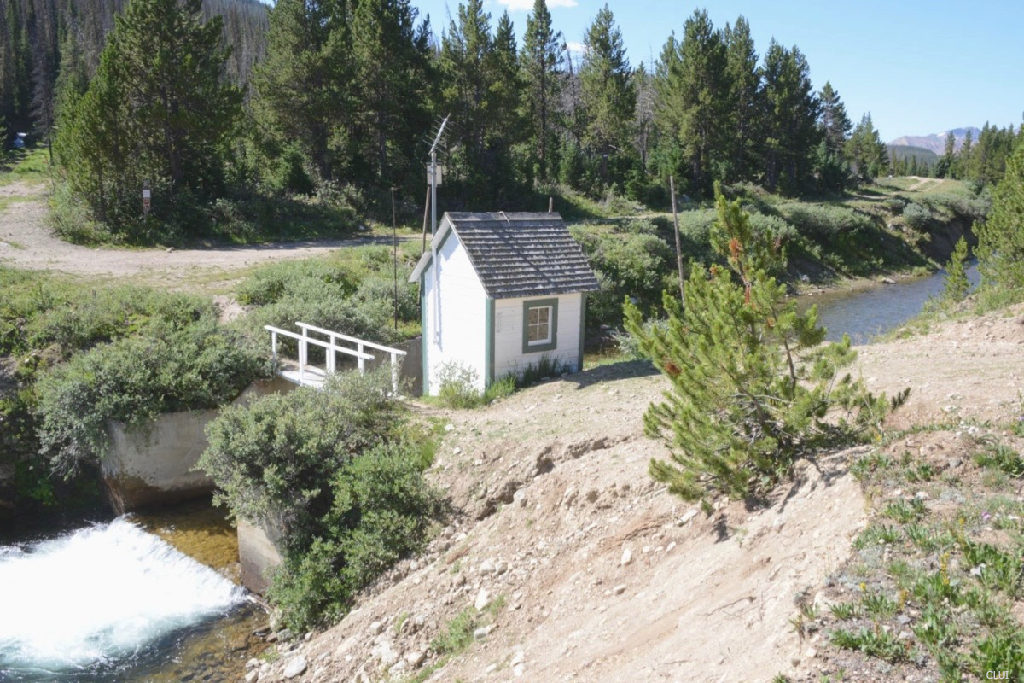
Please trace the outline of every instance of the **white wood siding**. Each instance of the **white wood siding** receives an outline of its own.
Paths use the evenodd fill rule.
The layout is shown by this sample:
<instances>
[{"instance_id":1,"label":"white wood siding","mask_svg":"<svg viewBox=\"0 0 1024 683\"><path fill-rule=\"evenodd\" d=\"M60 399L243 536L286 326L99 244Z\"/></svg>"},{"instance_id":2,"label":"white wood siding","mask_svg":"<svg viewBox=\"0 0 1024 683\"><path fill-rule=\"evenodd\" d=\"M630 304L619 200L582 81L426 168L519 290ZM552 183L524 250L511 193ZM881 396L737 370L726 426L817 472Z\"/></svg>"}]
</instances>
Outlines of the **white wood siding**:
<instances>
[{"instance_id":1,"label":"white wood siding","mask_svg":"<svg viewBox=\"0 0 1024 683\"><path fill-rule=\"evenodd\" d=\"M579 371L580 325L582 294L575 293L566 295L504 299L495 301L494 320L495 329L494 346L494 379L499 379L512 372L520 373L530 364L536 364L544 355L553 361L568 365L572 371ZM523 306L526 301L554 298L558 299L557 342L554 350L539 352L523 353Z\"/></svg>"},{"instance_id":2,"label":"white wood siding","mask_svg":"<svg viewBox=\"0 0 1024 683\"><path fill-rule=\"evenodd\" d=\"M445 362L454 362L473 369L476 374L478 389L483 390L486 382L486 293L471 264L467 253L456 235L451 233L438 252L438 263L432 263L424 272L423 304L427 375L424 379L424 393L436 395L438 391L438 373ZM440 289L440 318L436 318L435 271ZM440 343L435 336L436 325L440 328Z\"/></svg>"}]
</instances>

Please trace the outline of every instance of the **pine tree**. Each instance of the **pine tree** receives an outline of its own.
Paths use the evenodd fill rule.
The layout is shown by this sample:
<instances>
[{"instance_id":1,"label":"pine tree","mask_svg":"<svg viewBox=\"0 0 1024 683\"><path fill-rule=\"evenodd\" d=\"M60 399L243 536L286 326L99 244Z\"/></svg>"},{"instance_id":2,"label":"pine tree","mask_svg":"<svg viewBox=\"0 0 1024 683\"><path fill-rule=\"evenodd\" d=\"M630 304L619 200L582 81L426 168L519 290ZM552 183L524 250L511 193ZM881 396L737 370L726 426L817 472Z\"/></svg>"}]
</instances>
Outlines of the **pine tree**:
<instances>
[{"instance_id":1,"label":"pine tree","mask_svg":"<svg viewBox=\"0 0 1024 683\"><path fill-rule=\"evenodd\" d=\"M726 51L727 74L729 83L729 104L730 126L728 138L730 148L728 181L755 180L759 164L759 128L762 106L761 73L757 65L758 58L746 19L740 15L733 28L727 24L723 32Z\"/></svg>"},{"instance_id":2,"label":"pine tree","mask_svg":"<svg viewBox=\"0 0 1024 683\"><path fill-rule=\"evenodd\" d=\"M944 284L944 293L943 297L946 302L955 303L962 301L968 295L970 284L966 274L965 265L968 255L968 246L966 240L963 236L957 242L946 266L946 278Z\"/></svg>"},{"instance_id":3,"label":"pine tree","mask_svg":"<svg viewBox=\"0 0 1024 683\"><path fill-rule=\"evenodd\" d=\"M940 158L936 166L935 176L940 178L953 177L953 169L955 158L955 135L951 132L947 132L945 139L944 153Z\"/></svg>"},{"instance_id":4,"label":"pine tree","mask_svg":"<svg viewBox=\"0 0 1024 683\"><path fill-rule=\"evenodd\" d=\"M695 191L704 192L710 189L713 178L712 171L725 149L728 132L728 80L726 74L726 53L720 32L716 31L705 10L697 10L685 23L683 40L679 43L672 36L663 48L661 61L658 66L656 120L665 142L677 151L683 168L673 170L686 170Z\"/></svg>"},{"instance_id":5,"label":"pine tree","mask_svg":"<svg viewBox=\"0 0 1024 683\"><path fill-rule=\"evenodd\" d=\"M765 110L765 184L770 189L778 188L789 194L797 193L811 186L813 154L822 137L817 124L820 105L812 89L807 61L798 48L785 49L773 40L765 56L764 74Z\"/></svg>"},{"instance_id":6,"label":"pine tree","mask_svg":"<svg viewBox=\"0 0 1024 683\"><path fill-rule=\"evenodd\" d=\"M441 75L441 93L445 111L451 113L449 142L451 177L465 179L473 193L488 186L486 179L492 169L485 168L485 155L487 139L496 118L492 101L492 64L495 58L490 26L490 15L484 12L482 0L469 0L468 4L459 4L456 22L454 18L442 40L439 60Z\"/></svg>"},{"instance_id":7,"label":"pine tree","mask_svg":"<svg viewBox=\"0 0 1024 683\"><path fill-rule=\"evenodd\" d=\"M838 343L820 346L826 330L818 326L815 306L801 314L783 286L767 273L783 262L773 235L755 232L739 201L729 203L716 191L718 218L712 230L712 244L729 266L693 267L681 302L665 293L664 302L668 317L664 325L644 326L639 309L626 301L626 326L644 352L672 384L664 402L651 405L643 417L646 432L669 443L672 461L651 460L649 473L656 481L667 483L670 491L686 499L704 502L721 492L735 498L763 495L788 472L795 459L826 447L854 440L877 428L888 407L884 397L874 398L861 383L840 372L856 358L848 337Z\"/></svg>"},{"instance_id":8,"label":"pine tree","mask_svg":"<svg viewBox=\"0 0 1024 683\"><path fill-rule=\"evenodd\" d=\"M433 80L429 58L429 23L416 24L417 10L406 0L356 0L350 35L353 66L353 113L356 123L352 138L364 175L375 178L382 185L419 181L422 168L415 156L417 146L430 122L428 103Z\"/></svg>"},{"instance_id":9,"label":"pine tree","mask_svg":"<svg viewBox=\"0 0 1024 683\"><path fill-rule=\"evenodd\" d=\"M978 240L977 253L983 286L989 293L998 292L1008 293L1010 298L1016 300L1024 297L1024 142L1018 142L1016 149L1007 162L1005 174L993 193L992 209L984 222L974 225Z\"/></svg>"},{"instance_id":10,"label":"pine tree","mask_svg":"<svg viewBox=\"0 0 1024 683\"><path fill-rule=\"evenodd\" d=\"M865 114L861 121L854 130L847 143L847 156L854 168L858 179L864 182L869 182L885 171L888 166L887 146L882 142L878 132L873 126L870 114Z\"/></svg>"},{"instance_id":11,"label":"pine tree","mask_svg":"<svg viewBox=\"0 0 1024 683\"><path fill-rule=\"evenodd\" d=\"M72 191L91 206L113 230L123 232L139 221L141 210L140 195L144 180L151 184L155 215L166 217L194 207L196 198L216 196L222 184L225 149L240 112L241 95L237 89L221 82L226 50L221 47L221 20L200 23L200 0L133 0L118 19L101 56L99 69L74 111L61 121L57 145ZM203 226L190 219L182 225L185 230L200 231Z\"/></svg>"},{"instance_id":12,"label":"pine tree","mask_svg":"<svg viewBox=\"0 0 1024 683\"><path fill-rule=\"evenodd\" d=\"M821 110L819 124L828 151L838 157L842 155L853 126L847 114L845 106L839 94L833 87L830 82L826 82L820 93Z\"/></svg>"},{"instance_id":13,"label":"pine tree","mask_svg":"<svg viewBox=\"0 0 1024 683\"><path fill-rule=\"evenodd\" d=\"M521 61L524 85L522 104L530 130L529 138L534 151L536 174L543 182L552 179L557 168L555 154L558 144L556 132L558 128L560 116L559 104L561 92L561 70L563 59L560 42L562 35L553 29L550 14L544 0L535 0L532 11L528 16Z\"/></svg>"},{"instance_id":14,"label":"pine tree","mask_svg":"<svg viewBox=\"0 0 1024 683\"><path fill-rule=\"evenodd\" d=\"M353 76L350 54L348 3L343 0L327 0L311 3L306 0L278 0L270 14L266 56L253 73L253 114L260 130L266 137L262 142L271 158L280 155L285 149L297 146L320 178L329 180L344 174L352 143L348 118L340 115L352 109L351 81Z\"/></svg>"},{"instance_id":15,"label":"pine tree","mask_svg":"<svg viewBox=\"0 0 1024 683\"><path fill-rule=\"evenodd\" d=\"M584 149L593 154L606 158L624 153L631 145L636 103L636 94L620 29L615 24L614 17L606 4L598 13L584 36L585 51L579 74L581 101L583 108L584 129L582 139Z\"/></svg>"}]
</instances>

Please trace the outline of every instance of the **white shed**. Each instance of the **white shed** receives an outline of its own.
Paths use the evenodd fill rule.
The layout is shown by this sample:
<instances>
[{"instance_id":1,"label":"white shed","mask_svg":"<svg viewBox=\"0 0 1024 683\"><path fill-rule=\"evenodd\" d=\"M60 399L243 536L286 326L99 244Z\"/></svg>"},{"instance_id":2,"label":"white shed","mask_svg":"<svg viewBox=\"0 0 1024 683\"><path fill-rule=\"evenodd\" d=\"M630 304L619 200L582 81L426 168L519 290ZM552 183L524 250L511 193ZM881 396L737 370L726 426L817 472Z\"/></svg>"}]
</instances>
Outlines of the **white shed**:
<instances>
[{"instance_id":1,"label":"white shed","mask_svg":"<svg viewBox=\"0 0 1024 683\"><path fill-rule=\"evenodd\" d=\"M585 294L598 289L598 282L578 243L572 238L560 216L553 213L445 213L428 251L421 257L409 280L421 284L423 393L437 395L439 388L439 373L446 364L455 364L473 370L480 391L507 374L520 373L545 358L574 372L582 368L583 355Z\"/></svg>"}]
</instances>

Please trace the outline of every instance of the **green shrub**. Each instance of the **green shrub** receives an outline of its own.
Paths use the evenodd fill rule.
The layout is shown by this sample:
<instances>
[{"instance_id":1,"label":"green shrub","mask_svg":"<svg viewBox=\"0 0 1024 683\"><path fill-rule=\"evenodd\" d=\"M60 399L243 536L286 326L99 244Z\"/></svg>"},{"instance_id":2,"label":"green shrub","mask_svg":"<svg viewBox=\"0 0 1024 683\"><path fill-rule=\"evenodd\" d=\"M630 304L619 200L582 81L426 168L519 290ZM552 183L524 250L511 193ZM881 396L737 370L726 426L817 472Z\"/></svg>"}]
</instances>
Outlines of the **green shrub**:
<instances>
[{"instance_id":1,"label":"green shrub","mask_svg":"<svg viewBox=\"0 0 1024 683\"><path fill-rule=\"evenodd\" d=\"M929 209L917 203L911 202L904 209L902 214L905 222L910 228L921 231L926 231L932 221L932 215Z\"/></svg>"},{"instance_id":2,"label":"green shrub","mask_svg":"<svg viewBox=\"0 0 1024 683\"><path fill-rule=\"evenodd\" d=\"M839 236L871 230L873 225L869 217L850 208L842 206L790 202L782 205L777 209L783 218L802 235L818 242L826 242Z\"/></svg>"},{"instance_id":3,"label":"green shrub","mask_svg":"<svg viewBox=\"0 0 1024 683\"><path fill-rule=\"evenodd\" d=\"M978 466L996 469L1016 478L1024 477L1024 457L1005 444L996 444L975 455L974 459Z\"/></svg>"},{"instance_id":4,"label":"green shrub","mask_svg":"<svg viewBox=\"0 0 1024 683\"><path fill-rule=\"evenodd\" d=\"M455 362L447 362L440 367L438 373L438 398L442 405L452 408L472 408L481 405L483 401L482 393L477 387L479 377L474 369Z\"/></svg>"},{"instance_id":5,"label":"green shrub","mask_svg":"<svg viewBox=\"0 0 1024 683\"><path fill-rule=\"evenodd\" d=\"M54 470L67 476L74 475L83 465L99 463L108 449L107 421L113 420L136 425L163 412L217 407L233 399L265 370L265 363L247 348L237 334L206 321L180 329L168 325L163 333L152 329L150 334L124 338L75 356L65 364L55 367L40 378L37 387L39 401L36 408L40 449L50 460Z\"/></svg>"},{"instance_id":6,"label":"green shrub","mask_svg":"<svg viewBox=\"0 0 1024 683\"><path fill-rule=\"evenodd\" d=\"M355 593L372 582L396 562L425 546L430 524L438 508L436 493L427 485L421 473L424 467L418 448L405 441L376 445L344 463L330 481L328 489L333 495L333 501L308 549L291 551L268 591L268 598L283 611L287 624L299 630L321 621L336 619L348 608Z\"/></svg>"},{"instance_id":7,"label":"green shrub","mask_svg":"<svg viewBox=\"0 0 1024 683\"><path fill-rule=\"evenodd\" d=\"M580 243L598 277L600 291L588 293L586 317L590 325L606 324L616 327L621 321L621 302L624 296L632 297L645 311L657 307L663 289L674 274L675 260L673 249L665 240L650 231L651 227L648 223L633 223L626 226L640 229L637 231L598 231L586 226L573 226L570 231Z\"/></svg>"},{"instance_id":8,"label":"green shrub","mask_svg":"<svg viewBox=\"0 0 1024 683\"><path fill-rule=\"evenodd\" d=\"M332 377L323 391L301 388L286 395L267 395L246 406L227 408L207 428L209 444L198 465L213 477L218 489L214 500L227 505L233 515L259 522L274 518L284 527L285 562L267 595L283 610L286 621L295 628L304 628L325 618L338 616L349 604L352 595L398 559L418 549L426 539L428 526L437 509L437 498L422 479L422 471L432 462L433 442L415 438L405 423L402 405L388 396L390 375L376 371L365 375L346 373Z\"/></svg>"},{"instance_id":9,"label":"green shrub","mask_svg":"<svg viewBox=\"0 0 1024 683\"><path fill-rule=\"evenodd\" d=\"M5 293L0 300L0 353L26 353L56 345L58 358L65 358L73 352L122 337L145 332L152 325L180 329L200 320L216 320L216 314L212 302L199 297L128 285L84 287L76 280L7 269L0 267L0 289Z\"/></svg>"},{"instance_id":10,"label":"green shrub","mask_svg":"<svg viewBox=\"0 0 1024 683\"><path fill-rule=\"evenodd\" d=\"M356 373L340 373L330 378L324 391L303 387L288 393L263 396L248 405L227 407L207 426L208 447L201 457L199 467L209 473L218 487L216 500L227 505L232 514L258 522L269 514L282 515L286 524L301 537L317 526L315 521L329 509L331 496L326 484L352 457L378 443L396 439L402 434L403 414L400 404L387 396L391 376L379 371L363 375Z\"/></svg>"}]
</instances>

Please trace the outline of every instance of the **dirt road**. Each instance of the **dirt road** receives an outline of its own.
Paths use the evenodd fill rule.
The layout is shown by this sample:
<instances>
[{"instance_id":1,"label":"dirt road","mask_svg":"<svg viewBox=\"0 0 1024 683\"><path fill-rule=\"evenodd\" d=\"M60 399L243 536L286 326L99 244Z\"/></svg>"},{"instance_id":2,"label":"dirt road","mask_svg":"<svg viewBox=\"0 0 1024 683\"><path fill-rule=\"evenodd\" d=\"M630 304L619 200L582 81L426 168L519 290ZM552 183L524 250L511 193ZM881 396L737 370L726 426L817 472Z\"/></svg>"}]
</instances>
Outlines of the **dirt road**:
<instances>
[{"instance_id":1,"label":"dirt road","mask_svg":"<svg viewBox=\"0 0 1024 683\"><path fill-rule=\"evenodd\" d=\"M378 242L391 243L389 238L367 238L310 242L275 243L255 246L230 246L205 249L124 249L84 247L59 240L48 225L45 185L17 182L0 187L0 199L13 199L5 209L0 210L0 264L34 270L50 270L82 275L133 277L173 284L193 280L203 272L229 271L278 260L306 258L326 254L335 249Z\"/></svg>"}]
</instances>

